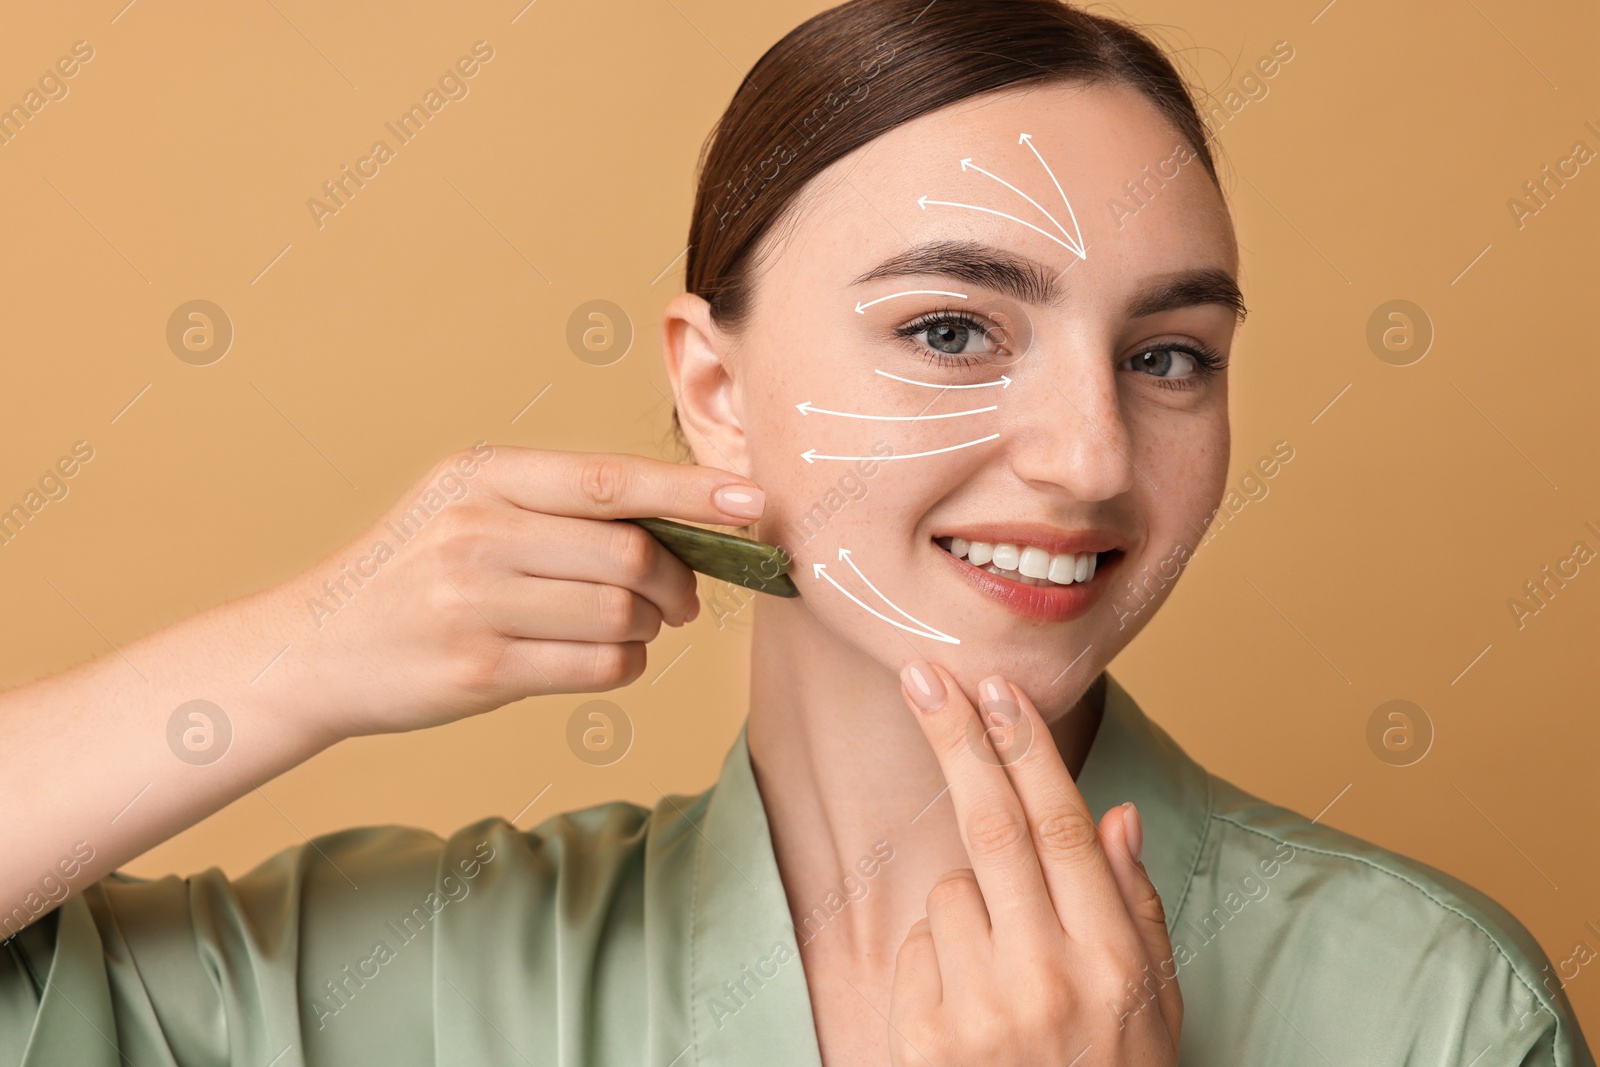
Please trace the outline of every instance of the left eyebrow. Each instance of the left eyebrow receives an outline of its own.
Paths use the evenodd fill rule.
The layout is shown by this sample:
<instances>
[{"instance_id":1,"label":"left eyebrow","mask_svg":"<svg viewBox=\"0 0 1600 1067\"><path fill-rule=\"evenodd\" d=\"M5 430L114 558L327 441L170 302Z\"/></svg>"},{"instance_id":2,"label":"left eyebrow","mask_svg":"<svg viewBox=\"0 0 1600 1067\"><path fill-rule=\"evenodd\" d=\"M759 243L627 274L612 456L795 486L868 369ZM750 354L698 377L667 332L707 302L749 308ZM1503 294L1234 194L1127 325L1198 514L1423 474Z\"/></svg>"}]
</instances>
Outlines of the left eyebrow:
<instances>
[{"instance_id":1,"label":"left eyebrow","mask_svg":"<svg viewBox=\"0 0 1600 1067\"><path fill-rule=\"evenodd\" d=\"M1225 271L1215 268L1197 268L1162 276L1134 295L1124 311L1128 318L1139 318L1181 308L1212 304L1221 305L1233 311L1237 321L1242 322L1248 313L1239 288L1233 277Z\"/></svg>"}]
</instances>

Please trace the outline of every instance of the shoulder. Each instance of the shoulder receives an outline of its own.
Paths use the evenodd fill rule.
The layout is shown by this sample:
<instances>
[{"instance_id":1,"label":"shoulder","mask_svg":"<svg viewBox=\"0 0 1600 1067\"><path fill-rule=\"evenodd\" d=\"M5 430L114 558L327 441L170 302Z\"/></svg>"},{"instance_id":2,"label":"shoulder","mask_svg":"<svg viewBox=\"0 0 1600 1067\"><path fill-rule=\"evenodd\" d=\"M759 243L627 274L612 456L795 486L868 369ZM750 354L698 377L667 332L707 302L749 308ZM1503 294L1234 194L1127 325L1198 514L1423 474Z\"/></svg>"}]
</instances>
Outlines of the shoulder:
<instances>
[{"instance_id":1,"label":"shoulder","mask_svg":"<svg viewBox=\"0 0 1600 1067\"><path fill-rule=\"evenodd\" d=\"M705 804L710 792L695 797L665 797L653 808L619 800L550 815L524 830L503 816L484 817L443 836L417 827L394 825L360 827L326 834L278 854L230 884L234 892L247 893L254 884L273 885L289 881L328 896L341 896L340 889L360 886L367 905L398 904L420 892L463 893L496 887L520 895L564 882L591 885L641 878L647 856L668 849L671 843L694 833L691 813Z\"/></svg>"},{"instance_id":2,"label":"shoulder","mask_svg":"<svg viewBox=\"0 0 1600 1067\"><path fill-rule=\"evenodd\" d=\"M406 826L369 826L312 837L232 879L216 867L185 877L140 878L114 872L70 899L19 937L12 956L24 959L14 974L0 968L0 1018L31 1015L35 1045L90 1050L109 1039L134 1062L266 1062L283 1053L275 1034L301 1034L308 1062L429 1063L437 1043L461 1045L480 1038L477 1014L437 1013L437 1006L459 996L500 1023L522 1048L542 1047L563 1023L559 998L537 995L576 982L608 1004L639 1004L653 982L673 982L681 970L686 923L678 921L692 881L696 817L708 797L666 797L653 808L614 802L554 816L525 831L500 817L482 819L445 836ZM41 1053L41 1062L87 1062L76 1054ZM78 1047L84 1017L101 1032Z\"/></svg>"},{"instance_id":3,"label":"shoulder","mask_svg":"<svg viewBox=\"0 0 1600 1067\"><path fill-rule=\"evenodd\" d=\"M520 829L504 816L487 816L442 836L430 830L404 825L363 826L327 833L276 854L230 884L237 890L288 879L315 886L365 878L376 886L395 885L405 888L440 881L451 875L477 880L481 874L512 868L525 877L535 878L542 872L620 864L669 838L693 831L690 813L704 806L710 792L694 797L664 797L654 808L619 800L549 815L528 829Z\"/></svg>"},{"instance_id":4,"label":"shoulder","mask_svg":"<svg viewBox=\"0 0 1600 1067\"><path fill-rule=\"evenodd\" d=\"M1520 922L1492 898L1441 870L1249 794L1224 779L1211 774L1213 798L1207 844L1200 863L1210 860L1212 872L1222 876L1242 866L1249 857L1258 857L1255 873L1268 878L1293 869L1297 881L1314 887L1316 913L1329 923L1362 917L1370 927L1385 928L1387 914L1430 920L1415 931L1431 941L1440 924L1476 934L1466 939L1486 951L1513 956L1538 952L1537 946ZM1266 853L1278 858L1279 871L1259 861Z\"/></svg>"},{"instance_id":5,"label":"shoulder","mask_svg":"<svg viewBox=\"0 0 1600 1067\"><path fill-rule=\"evenodd\" d=\"M1455 952L1507 963L1532 989L1541 985L1544 954L1524 926L1493 898L1441 870L1273 804L1212 775L1213 801L1205 851L1196 877L1204 873L1211 897L1237 888L1248 894L1253 885L1276 880L1279 889L1292 886L1301 890L1313 928L1340 927L1353 937L1436 953Z\"/></svg>"},{"instance_id":6,"label":"shoulder","mask_svg":"<svg viewBox=\"0 0 1600 1067\"><path fill-rule=\"evenodd\" d=\"M1522 923L1491 897L1447 873L1256 797L1210 774L1211 805L1203 843L1187 891L1171 921L1175 959L1195 980L1183 983L1186 1001L1193 983L1202 1003L1229 984L1262 1008L1294 1020L1324 1052L1380 1048L1420 1059L1424 1050L1471 1060L1482 1053L1481 1067L1501 1062L1558 1064L1591 1064L1577 1023L1540 947Z\"/></svg>"},{"instance_id":7,"label":"shoulder","mask_svg":"<svg viewBox=\"0 0 1600 1067\"><path fill-rule=\"evenodd\" d=\"M108 948L134 957L221 939L244 953L288 953L293 949L335 961L400 929L403 934L425 925L438 932L509 922L559 921L549 905L558 895L634 899L643 885L647 859L654 853L670 854L672 842L694 832L689 815L705 798L666 798L654 809L617 801L551 816L526 831L501 816L483 818L443 836L426 829L399 825L363 826L319 835L276 853L247 872L232 877L215 867L187 875L142 878L114 872L86 890L83 898Z\"/></svg>"}]
</instances>

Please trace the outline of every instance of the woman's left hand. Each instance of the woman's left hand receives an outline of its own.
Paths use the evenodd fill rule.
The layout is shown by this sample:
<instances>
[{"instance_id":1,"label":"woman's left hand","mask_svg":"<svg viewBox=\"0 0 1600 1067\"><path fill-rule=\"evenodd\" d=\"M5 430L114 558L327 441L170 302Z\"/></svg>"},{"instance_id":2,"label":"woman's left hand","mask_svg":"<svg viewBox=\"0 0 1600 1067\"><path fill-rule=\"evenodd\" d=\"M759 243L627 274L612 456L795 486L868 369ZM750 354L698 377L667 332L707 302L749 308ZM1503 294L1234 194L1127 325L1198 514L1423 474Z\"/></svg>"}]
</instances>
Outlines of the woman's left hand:
<instances>
[{"instance_id":1,"label":"woman's left hand","mask_svg":"<svg viewBox=\"0 0 1600 1067\"><path fill-rule=\"evenodd\" d=\"M1183 1008L1162 903L1138 858L1143 836L1131 803L1110 809L1097 827L1036 708L1021 690L995 675L979 685L982 721L947 671L916 661L902 671L902 690L942 765L972 868L950 872L927 897L927 917L913 925L897 957L890 1015L891 1059L895 1065L992 1063L1087 1067L1177 1064Z\"/></svg>"}]
</instances>

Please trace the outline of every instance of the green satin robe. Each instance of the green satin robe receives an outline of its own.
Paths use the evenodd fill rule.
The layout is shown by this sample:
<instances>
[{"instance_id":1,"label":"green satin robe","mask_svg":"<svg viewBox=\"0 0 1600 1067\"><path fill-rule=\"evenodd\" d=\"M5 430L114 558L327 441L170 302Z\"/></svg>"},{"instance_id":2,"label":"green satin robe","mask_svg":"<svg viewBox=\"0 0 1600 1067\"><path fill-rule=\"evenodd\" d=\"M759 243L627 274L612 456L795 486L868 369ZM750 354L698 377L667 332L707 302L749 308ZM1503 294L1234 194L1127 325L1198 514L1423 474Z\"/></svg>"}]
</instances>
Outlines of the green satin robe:
<instances>
[{"instance_id":1,"label":"green satin robe","mask_svg":"<svg viewBox=\"0 0 1600 1067\"><path fill-rule=\"evenodd\" d=\"M282 852L233 882L214 869L186 879L109 876L32 925L0 952L0 1064L33 1067L294 1067L339 1064L574 1067L584 1064L672 1067L819 1064L807 983L742 732L712 789L696 797L666 797L652 810L620 802L554 817L530 832L489 817L442 839L420 830L384 826L339 832ZM1108 677L1105 714L1078 782L1095 815L1131 798L1144 816L1146 865L1166 904L1185 1009L1182 1064L1376 1065L1593 1067L1594 1061L1545 955L1518 921L1487 897L1443 873L1251 797L1197 765ZM802 937L830 918L826 907L805 920ZM885 876L869 859L859 876Z\"/></svg>"}]
</instances>

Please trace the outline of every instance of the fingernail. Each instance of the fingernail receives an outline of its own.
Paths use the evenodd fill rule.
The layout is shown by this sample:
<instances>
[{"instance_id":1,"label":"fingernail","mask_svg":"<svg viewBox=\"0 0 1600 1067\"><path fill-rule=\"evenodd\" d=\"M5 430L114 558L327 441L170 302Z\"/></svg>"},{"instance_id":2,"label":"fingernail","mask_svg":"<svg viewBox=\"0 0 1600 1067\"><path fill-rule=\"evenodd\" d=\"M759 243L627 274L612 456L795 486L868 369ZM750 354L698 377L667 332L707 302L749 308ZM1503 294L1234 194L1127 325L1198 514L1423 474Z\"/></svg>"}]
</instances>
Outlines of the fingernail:
<instances>
[{"instance_id":1,"label":"fingernail","mask_svg":"<svg viewBox=\"0 0 1600 1067\"><path fill-rule=\"evenodd\" d=\"M1123 814L1126 835L1131 856L1136 863L1140 860L1142 849L1142 825L1136 806L1131 802L1125 802Z\"/></svg>"},{"instance_id":2,"label":"fingernail","mask_svg":"<svg viewBox=\"0 0 1600 1067\"><path fill-rule=\"evenodd\" d=\"M722 486L713 493L714 504L724 513L740 518L753 520L760 518L764 511L765 495L763 490L753 486L735 484Z\"/></svg>"},{"instance_id":3,"label":"fingernail","mask_svg":"<svg viewBox=\"0 0 1600 1067\"><path fill-rule=\"evenodd\" d=\"M684 618L684 623L692 622L699 615L701 608L700 600L697 597L692 603Z\"/></svg>"},{"instance_id":4,"label":"fingernail","mask_svg":"<svg viewBox=\"0 0 1600 1067\"><path fill-rule=\"evenodd\" d=\"M946 692L942 681L929 665L922 661L914 661L903 668L901 676L904 687L916 706L925 712L932 712L944 706L946 699Z\"/></svg>"},{"instance_id":5,"label":"fingernail","mask_svg":"<svg viewBox=\"0 0 1600 1067\"><path fill-rule=\"evenodd\" d=\"M997 675L982 681L979 686L980 700L984 710L991 719L997 720L996 725L1008 728L1016 724L1020 717L1020 710L1003 678Z\"/></svg>"}]
</instances>

